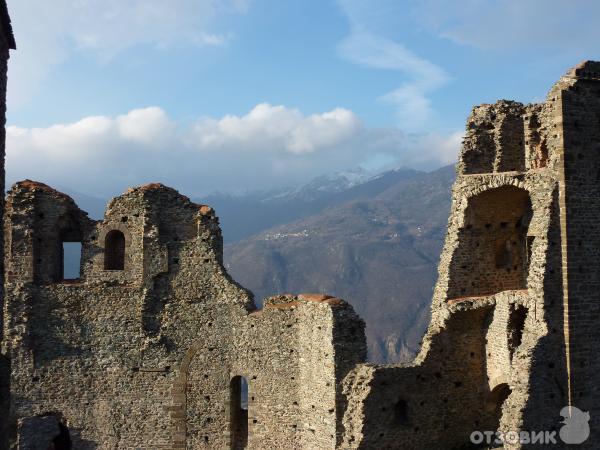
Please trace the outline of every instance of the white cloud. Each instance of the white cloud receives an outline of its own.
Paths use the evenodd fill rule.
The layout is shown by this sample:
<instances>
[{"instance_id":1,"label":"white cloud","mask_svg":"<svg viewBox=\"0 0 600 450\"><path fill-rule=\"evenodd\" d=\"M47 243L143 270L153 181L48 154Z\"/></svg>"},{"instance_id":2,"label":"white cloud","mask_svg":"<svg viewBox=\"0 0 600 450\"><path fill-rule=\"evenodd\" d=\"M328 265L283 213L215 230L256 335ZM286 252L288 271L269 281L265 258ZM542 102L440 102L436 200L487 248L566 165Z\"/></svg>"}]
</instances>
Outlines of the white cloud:
<instances>
[{"instance_id":1,"label":"white cloud","mask_svg":"<svg viewBox=\"0 0 600 450\"><path fill-rule=\"evenodd\" d=\"M7 182L11 183L24 178L31 178L53 185L64 186L86 194L107 196L121 192L128 186L157 181L176 187L188 194L196 195L216 190L266 189L305 182L319 175L362 165L376 169L401 165L422 168L433 168L454 159L458 151L454 137L407 136L395 128L367 129L352 111L341 108L306 116L296 109L262 103L243 116L228 115L220 118L203 118L186 127L176 123L159 107L138 109L117 117L88 117L74 123L31 129L12 126L7 127ZM421 141L428 145L414 145Z\"/></svg>"},{"instance_id":2,"label":"white cloud","mask_svg":"<svg viewBox=\"0 0 600 450\"><path fill-rule=\"evenodd\" d=\"M105 62L126 49L140 45L150 45L161 49L179 43L207 46L222 46L233 36L228 30L215 30L218 19L225 14L243 13L247 10L249 0L26 0L9 0L9 7L19 50L11 55L9 104L18 106L26 102L33 96L35 89L53 67L68 59L72 53L81 50L96 56L101 61Z\"/></svg>"},{"instance_id":3,"label":"white cloud","mask_svg":"<svg viewBox=\"0 0 600 450\"><path fill-rule=\"evenodd\" d=\"M311 153L324 148L333 146L354 136L361 127L359 119L348 109L339 108L320 114L314 114L305 118L297 109L289 109L283 106L272 106L266 103L262 103L253 108L247 115L241 117L229 115L219 120L207 118L200 121L194 128L194 135L201 147L205 149L242 148L249 150L266 149L281 149L294 154Z\"/></svg>"},{"instance_id":4,"label":"white cloud","mask_svg":"<svg viewBox=\"0 0 600 450\"><path fill-rule=\"evenodd\" d=\"M382 95L380 99L396 105L399 124L403 129L413 131L421 131L430 125L433 113L429 96L435 90L445 85L450 78L443 69L429 61L418 56L401 44L392 40L373 34L360 25L359 18L351 16L352 28L351 34L340 43L338 49L341 56L354 63L377 69L395 70L401 73L407 80L393 91ZM340 3L348 14L350 3Z\"/></svg>"},{"instance_id":5,"label":"white cloud","mask_svg":"<svg viewBox=\"0 0 600 450\"><path fill-rule=\"evenodd\" d=\"M432 132L425 135L415 137L412 145L414 153L413 164L419 166L447 165L456 162L459 150L465 133L461 131L456 131L446 134L436 132Z\"/></svg>"},{"instance_id":6,"label":"white cloud","mask_svg":"<svg viewBox=\"0 0 600 450\"><path fill-rule=\"evenodd\" d=\"M134 110L123 116L119 116L116 120L119 134L122 138L150 146L156 147L169 142L174 138L175 129L175 125L161 108L155 107Z\"/></svg>"}]
</instances>

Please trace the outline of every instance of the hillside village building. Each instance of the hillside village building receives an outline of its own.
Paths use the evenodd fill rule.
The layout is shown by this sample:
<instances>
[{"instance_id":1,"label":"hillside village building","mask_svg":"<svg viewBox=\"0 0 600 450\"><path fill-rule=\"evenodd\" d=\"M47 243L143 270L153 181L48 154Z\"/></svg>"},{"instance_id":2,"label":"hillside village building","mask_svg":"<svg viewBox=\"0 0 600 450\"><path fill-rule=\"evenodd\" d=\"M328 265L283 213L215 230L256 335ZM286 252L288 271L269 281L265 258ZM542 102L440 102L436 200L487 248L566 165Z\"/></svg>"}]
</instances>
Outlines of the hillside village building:
<instances>
[{"instance_id":1,"label":"hillside village building","mask_svg":"<svg viewBox=\"0 0 600 450\"><path fill-rule=\"evenodd\" d=\"M262 311L256 308L251 294L228 276L222 264L222 237L215 212L158 183L133 188L109 203L103 220L93 221L67 196L41 183L26 180L15 184L8 193L4 218L4 283L2 348L0 363L0 449L450 449L469 448L473 431L559 431L562 407L570 404L590 414L591 435L579 448L598 448L600 413L598 357L600 290L600 62L586 62L567 72L550 91L544 103L528 105L507 101L476 107L470 116L459 161L448 230L432 304L432 319L419 356L407 365L367 365L363 322L345 301L320 294L286 295L266 299ZM81 267L78 279L64 279L64 244L73 242L81 243ZM15 47L7 14L0 14L2 29L2 99L5 95L8 50ZM557 435L556 448L567 448Z\"/></svg>"}]
</instances>

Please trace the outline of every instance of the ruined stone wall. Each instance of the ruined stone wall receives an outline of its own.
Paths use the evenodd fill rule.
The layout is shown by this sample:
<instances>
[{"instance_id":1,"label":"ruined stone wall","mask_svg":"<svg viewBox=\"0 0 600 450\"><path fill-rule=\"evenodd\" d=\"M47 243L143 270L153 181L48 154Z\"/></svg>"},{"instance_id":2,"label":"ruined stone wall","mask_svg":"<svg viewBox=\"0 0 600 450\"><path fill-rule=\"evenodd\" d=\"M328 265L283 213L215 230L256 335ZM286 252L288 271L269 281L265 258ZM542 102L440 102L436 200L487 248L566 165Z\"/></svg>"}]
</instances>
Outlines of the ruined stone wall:
<instances>
[{"instance_id":1,"label":"ruined stone wall","mask_svg":"<svg viewBox=\"0 0 600 450\"><path fill-rule=\"evenodd\" d=\"M529 105L506 101L475 107L469 119L452 194L452 209L432 303L432 318L419 355L411 364L389 366L366 364L365 324L345 301L320 294L284 295L265 299L263 310L256 310L251 294L231 280L222 265L222 238L217 218L211 207L195 204L174 190L157 183L134 188L110 202L102 221L93 221L66 195L38 182L18 182L9 192L0 248L4 250L5 297L2 310L2 352L0 356L0 448L23 449L71 448L84 449L243 449L466 448L472 431L558 431L561 408L570 404L590 413L592 436L579 447L594 449L600 423L597 362L600 257L600 63L587 62L572 70L553 87L544 103ZM82 243L80 278L64 280L63 243ZM0 94L5 93L7 49L15 45L7 36L7 15L0 12L5 47L0 48ZM0 135L0 157L3 153L4 134Z\"/></svg>"},{"instance_id":2,"label":"ruined stone wall","mask_svg":"<svg viewBox=\"0 0 600 450\"><path fill-rule=\"evenodd\" d=\"M566 329L564 333L567 355L568 396L571 404L590 414L591 438L584 444L585 448L593 448L600 437L600 395L598 391L600 363L596 356L600 333L596 320L600 311L599 293L600 283L600 77L600 62L586 62L569 71L559 82L551 94L561 107L562 147L559 163L560 174L561 236L563 249L562 260L563 288L563 300Z\"/></svg>"},{"instance_id":3,"label":"ruined stone wall","mask_svg":"<svg viewBox=\"0 0 600 450\"><path fill-rule=\"evenodd\" d=\"M521 171L525 170L525 128L523 119L524 107L521 103L509 101L500 101L492 105L482 105L475 108L467 123L467 128L461 156L458 166L458 172L466 174L500 172Z\"/></svg>"},{"instance_id":4,"label":"ruined stone wall","mask_svg":"<svg viewBox=\"0 0 600 450\"><path fill-rule=\"evenodd\" d=\"M6 101L8 70L9 50L17 48L13 34L11 23L7 8L6 1L2 0L0 3L0 187L4 193L5 179L5 144L6 132L5 128L6 120ZM8 415L10 392L10 361L0 349L0 449L4 449L7 445L5 437L7 434L6 428L7 424L6 418ZM4 283L4 260L3 255L0 255L0 336L2 336L2 327L3 319L2 312L4 301L3 285ZM4 216L4 194L0 200L0 224ZM2 227L0 225L0 252L3 247L3 239L4 239Z\"/></svg>"},{"instance_id":5,"label":"ruined stone wall","mask_svg":"<svg viewBox=\"0 0 600 450\"><path fill-rule=\"evenodd\" d=\"M343 421L345 428L342 448L457 448L468 445L471 431L560 431L562 407L570 404L590 413L592 435L581 448L594 448L598 416L596 358L592 357L598 333L593 324L597 314L598 270L598 190L600 126L600 64L588 62L569 72L551 90L545 103L528 105L504 101L475 108L469 120L459 163L446 242L442 253L432 307L432 319L420 353L413 364L405 366L357 366L343 382L348 405ZM505 448L521 448L518 444L505 444ZM558 447L565 447L557 432Z\"/></svg>"},{"instance_id":6,"label":"ruined stone wall","mask_svg":"<svg viewBox=\"0 0 600 450\"><path fill-rule=\"evenodd\" d=\"M6 290L4 348L12 366L9 433L13 447L42 438L31 424L44 423L43 429L60 435L42 437L51 441L67 433L73 448L241 448L242 420L247 422L248 448L335 448L343 405L340 382L349 369L366 358L364 324L345 301L324 296L314 295L276 297L265 301L265 309L257 312L249 293L230 279L222 267L222 237L213 209L195 204L172 189L156 184L133 189L109 202L103 221L93 221L67 196L43 184L29 181L15 184L9 194L5 224ZM81 278L64 281L62 274L62 243L82 242ZM240 394L233 386L241 375L248 383L247 413L234 403ZM117 254L123 258L119 269L107 269L107 259ZM115 242L122 246L115 254Z\"/></svg>"},{"instance_id":7,"label":"ruined stone wall","mask_svg":"<svg viewBox=\"0 0 600 450\"><path fill-rule=\"evenodd\" d=\"M449 232L440 265L440 274L433 301L432 320L420 354L413 364L405 367L375 366L366 375L360 366L345 380L351 406L344 419L346 426L346 446L350 448L401 448L397 442L410 442L409 448L451 448L468 445L471 432L476 430L519 429L523 420L520 411L526 403L529 389L529 369L532 349L547 330L543 321L544 295L543 284L548 260L547 231L550 227L555 201L556 180L551 172L539 171L459 176L453 191L454 204L449 224ZM472 286L463 267L470 252L464 252L465 241L461 239L470 223L472 200L487 192L504 192L507 207L515 191L526 194L531 210L526 236L531 238L524 289L501 289L484 294L476 291L471 295L456 296L451 290L453 277L459 274L467 287ZM473 249L484 247L494 249L495 235L491 233L479 233L466 243ZM522 202L517 202L515 211L505 211L515 224L523 211ZM475 281L479 277L477 251L473 251L474 259L470 272ZM400 405L405 404L403 420L398 420ZM505 272L506 280L513 280L511 272ZM524 313L516 320L514 310Z\"/></svg>"},{"instance_id":8,"label":"ruined stone wall","mask_svg":"<svg viewBox=\"0 0 600 450\"><path fill-rule=\"evenodd\" d=\"M321 302L310 308L305 308L300 332L301 358L300 414L302 435L301 448L335 448L340 442L343 429L342 420L346 405L342 389L341 381L355 365L366 361L367 351L364 331L365 323L355 315L354 311L338 299L325 297L303 296L303 298L314 301L323 298Z\"/></svg>"},{"instance_id":9,"label":"ruined stone wall","mask_svg":"<svg viewBox=\"0 0 600 450\"><path fill-rule=\"evenodd\" d=\"M448 334L437 334L438 339L429 342L431 358L423 364L403 367L359 366L347 377L345 389L349 399L349 406L344 420L345 436L340 448L434 448L442 442L449 448L466 444L471 425L476 421L485 421L485 416L471 408L486 394L480 382L485 373L482 343L483 339L483 322L490 310L482 309L463 308L448 327ZM454 345L451 338L457 336L461 338L461 346Z\"/></svg>"}]
</instances>

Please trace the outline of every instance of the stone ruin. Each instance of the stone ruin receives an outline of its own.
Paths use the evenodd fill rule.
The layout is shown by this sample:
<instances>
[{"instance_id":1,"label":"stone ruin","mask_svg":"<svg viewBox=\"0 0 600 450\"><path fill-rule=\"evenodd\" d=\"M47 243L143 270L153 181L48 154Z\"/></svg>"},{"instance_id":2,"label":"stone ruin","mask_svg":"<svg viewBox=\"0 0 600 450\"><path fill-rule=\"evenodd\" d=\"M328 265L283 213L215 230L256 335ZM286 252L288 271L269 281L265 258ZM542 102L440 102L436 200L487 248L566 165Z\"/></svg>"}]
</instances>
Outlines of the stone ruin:
<instances>
[{"instance_id":1,"label":"stone ruin","mask_svg":"<svg viewBox=\"0 0 600 450\"><path fill-rule=\"evenodd\" d=\"M7 195L4 219L4 282L2 348L0 359L0 449L445 449L484 448L470 445L473 431L559 431L562 409L569 404L589 413L591 435L579 448L598 448L600 412L596 347L599 343L600 272L600 62L586 62L567 72L550 91L545 103L525 105L508 101L475 107L469 118L452 195L452 207L432 303L432 318L419 355L410 365L368 365L363 322L344 300L319 294L286 295L267 298L259 311L250 293L230 279L222 264L222 237L215 212L158 183L137 187L110 201L103 220L93 221L67 196L41 183L26 180L15 184ZM64 279L64 243L81 244L80 276L76 279ZM7 14L0 14L3 35L1 85L5 98L7 50L15 47ZM505 449L539 446L505 442ZM568 448L557 436L556 448Z\"/></svg>"},{"instance_id":2,"label":"stone ruin","mask_svg":"<svg viewBox=\"0 0 600 450\"><path fill-rule=\"evenodd\" d=\"M5 330L3 343L12 368L9 434L20 440L42 440L40 436L29 437L28 421L51 415L63 433L68 432L73 448L275 448L333 448L342 418L338 404L343 401L340 381L366 354L363 323L343 300L319 295L283 296L266 299L263 310L257 310L249 293L229 278L222 265L222 240L216 216L210 207L195 204L174 190L157 183L132 189L109 203L103 221L92 221L69 197L41 183L26 181L15 184L7 198L5 238L6 265ZM63 279L63 246L65 242L81 242L81 274L77 280Z\"/></svg>"}]
</instances>

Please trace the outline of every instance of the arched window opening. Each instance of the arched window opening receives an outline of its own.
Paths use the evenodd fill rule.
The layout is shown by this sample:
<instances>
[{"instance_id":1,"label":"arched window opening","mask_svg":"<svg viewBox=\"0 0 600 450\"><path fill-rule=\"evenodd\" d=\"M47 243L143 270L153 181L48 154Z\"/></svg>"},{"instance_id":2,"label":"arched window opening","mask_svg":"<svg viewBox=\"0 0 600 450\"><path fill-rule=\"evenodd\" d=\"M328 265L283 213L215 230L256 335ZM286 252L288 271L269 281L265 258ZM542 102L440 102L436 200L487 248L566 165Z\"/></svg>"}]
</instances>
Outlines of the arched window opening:
<instances>
[{"instance_id":1,"label":"arched window opening","mask_svg":"<svg viewBox=\"0 0 600 450\"><path fill-rule=\"evenodd\" d=\"M125 262L125 236L120 230L112 230L106 235L105 242L105 251L104 270L124 270Z\"/></svg>"},{"instance_id":2,"label":"arched window opening","mask_svg":"<svg viewBox=\"0 0 600 450\"><path fill-rule=\"evenodd\" d=\"M511 360L519 346L521 345L524 331L527 314L527 308L522 305L513 305L509 313L508 330L508 344Z\"/></svg>"},{"instance_id":3,"label":"arched window opening","mask_svg":"<svg viewBox=\"0 0 600 450\"><path fill-rule=\"evenodd\" d=\"M231 450L239 450L247 448L248 442L248 384L246 379L242 376L236 376L231 380L230 387L230 424L231 446Z\"/></svg>"},{"instance_id":4,"label":"arched window opening","mask_svg":"<svg viewBox=\"0 0 600 450\"><path fill-rule=\"evenodd\" d=\"M42 415L26 417L22 418L19 422L17 432L17 439L19 443L19 448L36 449L71 450L73 447L71 437L67 426L64 419L60 413L50 412Z\"/></svg>"}]
</instances>

